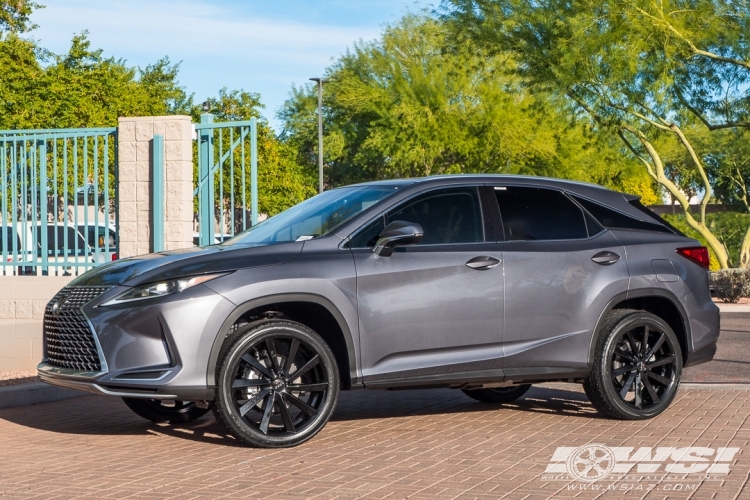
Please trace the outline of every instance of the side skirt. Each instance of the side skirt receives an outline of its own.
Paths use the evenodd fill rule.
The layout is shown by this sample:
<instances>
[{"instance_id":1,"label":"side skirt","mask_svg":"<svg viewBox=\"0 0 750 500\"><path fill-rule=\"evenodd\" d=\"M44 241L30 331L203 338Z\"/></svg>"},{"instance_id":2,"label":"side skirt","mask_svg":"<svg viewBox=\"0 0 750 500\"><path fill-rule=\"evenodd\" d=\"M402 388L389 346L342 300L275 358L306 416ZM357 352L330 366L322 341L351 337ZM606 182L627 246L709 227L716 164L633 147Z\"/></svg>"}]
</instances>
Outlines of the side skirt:
<instances>
[{"instance_id":1,"label":"side skirt","mask_svg":"<svg viewBox=\"0 0 750 500\"><path fill-rule=\"evenodd\" d=\"M550 382L554 381L577 382L586 377L591 368L550 367L531 367L529 368L518 368L498 369L460 373L443 374L406 378L369 381L365 380L365 388L370 389L388 389L386 390L429 388L460 388L499 387L531 382Z\"/></svg>"}]
</instances>

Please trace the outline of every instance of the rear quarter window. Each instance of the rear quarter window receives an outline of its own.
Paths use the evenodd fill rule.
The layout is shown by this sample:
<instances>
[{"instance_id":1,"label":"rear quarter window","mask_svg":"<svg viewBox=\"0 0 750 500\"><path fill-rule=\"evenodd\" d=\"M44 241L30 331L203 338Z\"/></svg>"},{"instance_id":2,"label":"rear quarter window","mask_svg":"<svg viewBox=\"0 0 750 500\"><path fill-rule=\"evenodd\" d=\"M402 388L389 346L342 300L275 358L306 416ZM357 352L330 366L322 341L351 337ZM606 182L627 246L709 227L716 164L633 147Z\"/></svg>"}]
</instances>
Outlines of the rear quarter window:
<instances>
[{"instance_id":1,"label":"rear quarter window","mask_svg":"<svg viewBox=\"0 0 750 500\"><path fill-rule=\"evenodd\" d=\"M573 195L573 198L599 222L603 227L611 229L619 229L642 230L667 233L674 233L671 229L655 221L651 222L637 219L628 215L586 199ZM646 213L652 217L659 217L654 214ZM644 206L643 210L648 210Z\"/></svg>"}]
</instances>

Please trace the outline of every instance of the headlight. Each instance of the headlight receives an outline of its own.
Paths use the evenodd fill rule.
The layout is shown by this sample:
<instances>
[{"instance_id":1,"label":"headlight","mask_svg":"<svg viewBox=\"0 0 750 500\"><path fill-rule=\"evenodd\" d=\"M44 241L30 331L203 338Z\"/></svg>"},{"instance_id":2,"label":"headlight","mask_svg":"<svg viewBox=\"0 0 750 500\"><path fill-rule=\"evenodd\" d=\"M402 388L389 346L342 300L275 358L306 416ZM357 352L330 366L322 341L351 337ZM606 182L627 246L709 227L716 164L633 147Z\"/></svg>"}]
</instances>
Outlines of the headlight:
<instances>
[{"instance_id":1,"label":"headlight","mask_svg":"<svg viewBox=\"0 0 750 500\"><path fill-rule=\"evenodd\" d=\"M100 305L103 306L112 305L145 299L165 296L180 292L194 286L228 274L229 273L220 273L218 274L202 275L182 278L137 286L128 290L120 295Z\"/></svg>"}]
</instances>

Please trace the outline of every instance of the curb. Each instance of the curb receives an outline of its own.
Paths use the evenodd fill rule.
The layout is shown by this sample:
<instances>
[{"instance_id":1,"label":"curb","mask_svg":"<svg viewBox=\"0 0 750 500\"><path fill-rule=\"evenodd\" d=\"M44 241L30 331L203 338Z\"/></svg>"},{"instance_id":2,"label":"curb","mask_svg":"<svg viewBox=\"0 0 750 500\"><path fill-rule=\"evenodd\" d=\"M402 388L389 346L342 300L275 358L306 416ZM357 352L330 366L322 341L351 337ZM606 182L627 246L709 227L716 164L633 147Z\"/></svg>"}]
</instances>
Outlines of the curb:
<instances>
[{"instance_id":1,"label":"curb","mask_svg":"<svg viewBox=\"0 0 750 500\"><path fill-rule=\"evenodd\" d=\"M17 407L50 402L78 397L87 395L87 393L70 389L54 386L41 382L6 386L0 387L0 409Z\"/></svg>"},{"instance_id":2,"label":"curb","mask_svg":"<svg viewBox=\"0 0 750 500\"><path fill-rule=\"evenodd\" d=\"M750 305L744 305L720 303L715 303L719 308L721 313L746 313L750 312Z\"/></svg>"}]
</instances>

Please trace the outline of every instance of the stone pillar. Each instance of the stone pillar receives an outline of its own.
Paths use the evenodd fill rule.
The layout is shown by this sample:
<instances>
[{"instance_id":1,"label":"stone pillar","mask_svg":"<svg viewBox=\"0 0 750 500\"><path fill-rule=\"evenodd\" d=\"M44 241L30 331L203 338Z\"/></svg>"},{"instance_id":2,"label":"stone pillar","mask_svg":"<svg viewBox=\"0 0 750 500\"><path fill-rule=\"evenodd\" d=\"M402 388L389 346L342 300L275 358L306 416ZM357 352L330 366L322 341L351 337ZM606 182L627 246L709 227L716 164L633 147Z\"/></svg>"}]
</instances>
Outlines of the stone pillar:
<instances>
[{"instance_id":1,"label":"stone pillar","mask_svg":"<svg viewBox=\"0 0 750 500\"><path fill-rule=\"evenodd\" d=\"M120 257L128 257L153 252L152 217L152 144L154 134L163 134L165 141L164 153L165 159L165 250L173 250L192 246L193 199L192 125L190 116L176 116L119 118L118 135L118 145L119 229Z\"/></svg>"}]
</instances>

